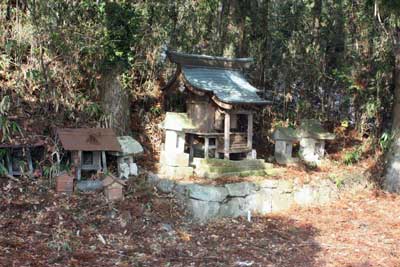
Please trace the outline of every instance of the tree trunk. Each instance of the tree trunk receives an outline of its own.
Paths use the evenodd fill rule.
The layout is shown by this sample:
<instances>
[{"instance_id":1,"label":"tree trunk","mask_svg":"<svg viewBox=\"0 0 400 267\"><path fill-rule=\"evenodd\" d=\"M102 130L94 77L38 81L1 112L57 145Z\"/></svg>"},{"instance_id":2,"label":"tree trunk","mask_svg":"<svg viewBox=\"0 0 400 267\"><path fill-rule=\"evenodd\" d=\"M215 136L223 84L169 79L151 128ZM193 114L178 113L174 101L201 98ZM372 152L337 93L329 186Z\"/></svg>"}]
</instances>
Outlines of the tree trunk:
<instances>
[{"instance_id":1,"label":"tree trunk","mask_svg":"<svg viewBox=\"0 0 400 267\"><path fill-rule=\"evenodd\" d=\"M227 31L227 27L228 23L227 23L229 15L230 9L230 2L227 0L223 0L222 2L221 0L221 5L218 23L218 33L219 41L218 54L223 57L226 44Z\"/></svg>"},{"instance_id":2,"label":"tree trunk","mask_svg":"<svg viewBox=\"0 0 400 267\"><path fill-rule=\"evenodd\" d=\"M395 192L400 193L400 31L399 27L396 31L395 41L396 39L394 55L395 59L394 86L395 84L394 94L394 98L392 118L392 133L394 134L394 138L390 149L388 152L387 159L386 176L385 174L384 188L391 192Z\"/></svg>"},{"instance_id":3,"label":"tree trunk","mask_svg":"<svg viewBox=\"0 0 400 267\"><path fill-rule=\"evenodd\" d=\"M321 20L322 4L322 0L315 0L314 3L313 12L312 10L313 16L313 43L314 47L320 48L320 36Z\"/></svg>"},{"instance_id":4,"label":"tree trunk","mask_svg":"<svg viewBox=\"0 0 400 267\"><path fill-rule=\"evenodd\" d=\"M113 128L117 135L123 135L129 133L130 117L130 106L129 93L123 89L120 80L120 72L118 68L111 69L103 74L100 83L100 91L101 101L104 113L104 114L108 115L107 120L109 122L107 126Z\"/></svg>"}]
</instances>

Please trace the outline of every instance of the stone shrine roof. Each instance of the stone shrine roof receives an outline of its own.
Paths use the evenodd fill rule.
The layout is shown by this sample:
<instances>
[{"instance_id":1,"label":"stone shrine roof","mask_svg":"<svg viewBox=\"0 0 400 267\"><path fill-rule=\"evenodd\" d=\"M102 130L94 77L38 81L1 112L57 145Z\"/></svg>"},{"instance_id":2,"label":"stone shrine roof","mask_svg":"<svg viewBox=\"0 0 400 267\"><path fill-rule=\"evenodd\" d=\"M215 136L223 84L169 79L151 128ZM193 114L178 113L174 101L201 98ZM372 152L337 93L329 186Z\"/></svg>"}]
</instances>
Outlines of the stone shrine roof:
<instances>
[{"instance_id":1,"label":"stone shrine roof","mask_svg":"<svg viewBox=\"0 0 400 267\"><path fill-rule=\"evenodd\" d=\"M117 139L120 145L121 149L122 152L111 152L112 155L121 156L133 155L137 155L143 153L143 148L141 144L131 136L118 136Z\"/></svg>"},{"instance_id":2,"label":"stone shrine roof","mask_svg":"<svg viewBox=\"0 0 400 267\"><path fill-rule=\"evenodd\" d=\"M274 132L272 137L273 137L274 140L293 141L298 140L299 136L298 131L297 133L296 129L288 127L278 127Z\"/></svg>"},{"instance_id":3,"label":"stone shrine roof","mask_svg":"<svg viewBox=\"0 0 400 267\"><path fill-rule=\"evenodd\" d=\"M299 136L302 138L311 138L319 140L331 140L335 139L335 134L331 133L324 129L319 121L315 120L304 120L301 124L298 130L299 132Z\"/></svg>"}]
</instances>

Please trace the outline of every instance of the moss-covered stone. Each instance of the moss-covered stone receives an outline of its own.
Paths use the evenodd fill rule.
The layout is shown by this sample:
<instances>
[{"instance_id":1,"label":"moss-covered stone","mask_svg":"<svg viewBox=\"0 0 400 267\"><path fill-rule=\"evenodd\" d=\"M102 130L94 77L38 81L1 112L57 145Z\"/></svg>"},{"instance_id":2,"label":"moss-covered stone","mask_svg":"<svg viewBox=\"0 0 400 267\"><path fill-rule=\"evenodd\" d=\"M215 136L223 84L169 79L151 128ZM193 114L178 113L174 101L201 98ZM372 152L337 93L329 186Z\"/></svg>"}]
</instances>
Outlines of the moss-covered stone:
<instances>
[{"instance_id":1,"label":"moss-covered stone","mask_svg":"<svg viewBox=\"0 0 400 267\"><path fill-rule=\"evenodd\" d=\"M262 160L253 160L249 159L238 161L227 160L219 159L196 159L196 164L195 173L199 176L212 179L221 177L234 176L239 176L243 177L250 176L262 176L266 175L266 170L272 167L270 164L266 163Z\"/></svg>"}]
</instances>

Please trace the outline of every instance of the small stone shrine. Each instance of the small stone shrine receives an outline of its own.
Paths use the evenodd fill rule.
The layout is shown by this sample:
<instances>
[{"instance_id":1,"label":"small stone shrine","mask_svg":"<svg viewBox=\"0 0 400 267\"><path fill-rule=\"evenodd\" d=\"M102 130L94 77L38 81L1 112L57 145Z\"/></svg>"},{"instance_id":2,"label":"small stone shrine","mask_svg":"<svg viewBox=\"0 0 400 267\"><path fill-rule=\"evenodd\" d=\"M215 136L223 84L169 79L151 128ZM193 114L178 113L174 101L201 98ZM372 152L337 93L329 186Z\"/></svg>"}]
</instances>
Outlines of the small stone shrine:
<instances>
[{"instance_id":1,"label":"small stone shrine","mask_svg":"<svg viewBox=\"0 0 400 267\"><path fill-rule=\"evenodd\" d=\"M300 142L300 155L301 159L307 162L317 163L324 157L325 153L325 140L335 140L335 135L329 132L324 129L319 121L315 120L306 120L301 123L300 129L299 127L298 131Z\"/></svg>"},{"instance_id":2,"label":"small stone shrine","mask_svg":"<svg viewBox=\"0 0 400 267\"><path fill-rule=\"evenodd\" d=\"M130 136L121 136L117 138L121 148L121 152L110 152L109 154L117 157L118 169L119 178L128 179L130 175L137 176L138 174L138 168L135 162L134 163L134 158L143 153L143 148L140 143Z\"/></svg>"},{"instance_id":3,"label":"small stone shrine","mask_svg":"<svg viewBox=\"0 0 400 267\"><path fill-rule=\"evenodd\" d=\"M107 200L111 201L122 200L124 197L123 193L123 189L126 185L125 181L122 180L112 175L107 175L102 181L103 186L104 188L104 192L107 199Z\"/></svg>"},{"instance_id":4,"label":"small stone shrine","mask_svg":"<svg viewBox=\"0 0 400 267\"><path fill-rule=\"evenodd\" d=\"M274 151L275 160L280 164L288 164L293 163L298 161L298 158L294 158L292 155L293 145L294 142L298 141L297 131L293 128L287 127L288 128L279 127L274 131L273 135L273 139L275 142L275 153Z\"/></svg>"},{"instance_id":5,"label":"small stone shrine","mask_svg":"<svg viewBox=\"0 0 400 267\"><path fill-rule=\"evenodd\" d=\"M55 177L56 183L56 192L61 193L65 193L72 194L72 193L74 189L74 176L66 172L62 172Z\"/></svg>"}]
</instances>

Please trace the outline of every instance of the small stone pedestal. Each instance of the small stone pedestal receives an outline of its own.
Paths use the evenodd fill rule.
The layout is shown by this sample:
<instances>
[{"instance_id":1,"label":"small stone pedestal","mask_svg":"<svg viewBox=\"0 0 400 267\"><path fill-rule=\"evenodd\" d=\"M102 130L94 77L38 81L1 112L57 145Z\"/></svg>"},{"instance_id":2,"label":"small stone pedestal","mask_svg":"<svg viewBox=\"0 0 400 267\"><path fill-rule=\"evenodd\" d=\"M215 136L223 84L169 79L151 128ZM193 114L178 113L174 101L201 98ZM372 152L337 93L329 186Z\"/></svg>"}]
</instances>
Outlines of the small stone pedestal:
<instances>
[{"instance_id":1,"label":"small stone pedestal","mask_svg":"<svg viewBox=\"0 0 400 267\"><path fill-rule=\"evenodd\" d=\"M65 193L72 194L74 185L74 176L70 175L66 172L62 172L55 178L56 180L56 192L61 193Z\"/></svg>"},{"instance_id":2,"label":"small stone pedestal","mask_svg":"<svg viewBox=\"0 0 400 267\"><path fill-rule=\"evenodd\" d=\"M123 189L126 184L123 180L117 178L111 175L108 175L102 182L104 189L105 195L107 199L107 200L112 201L122 200L124 197L123 193Z\"/></svg>"}]
</instances>

